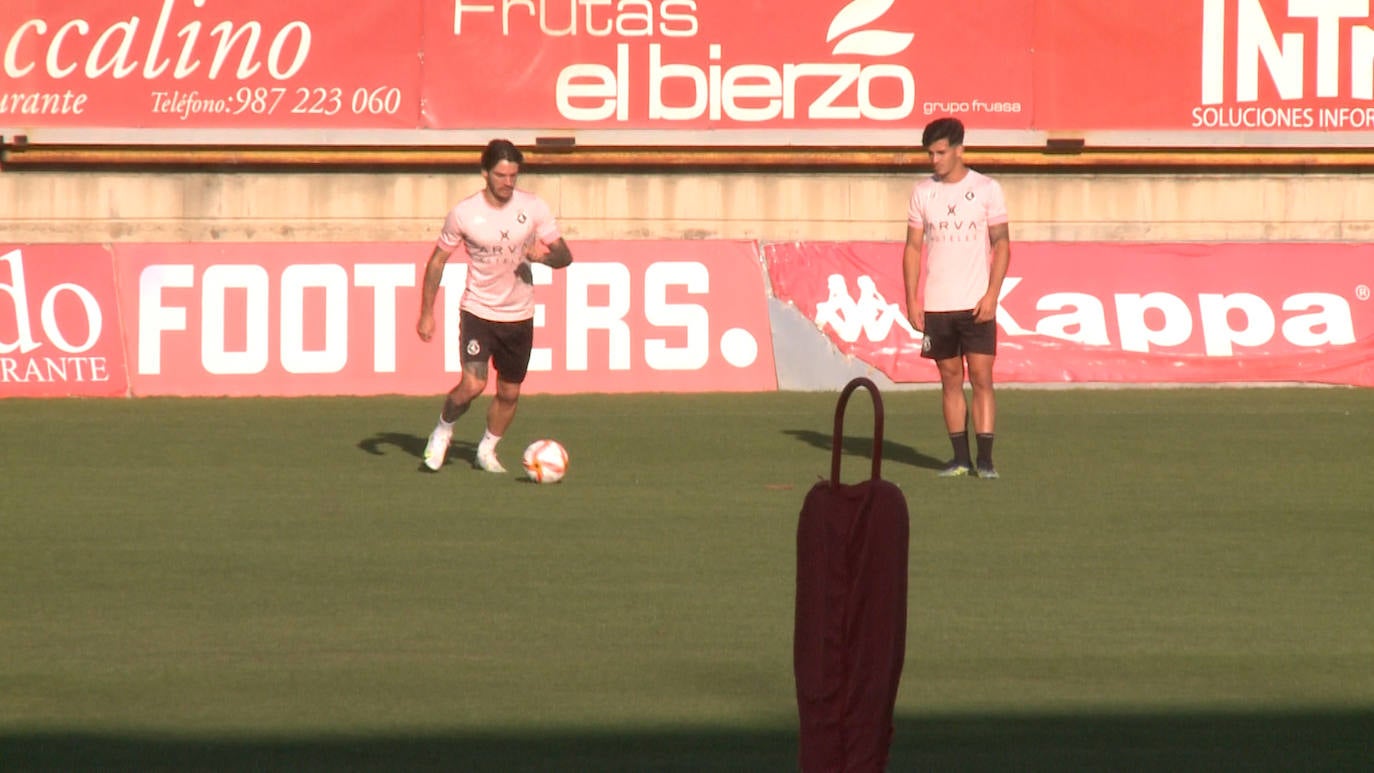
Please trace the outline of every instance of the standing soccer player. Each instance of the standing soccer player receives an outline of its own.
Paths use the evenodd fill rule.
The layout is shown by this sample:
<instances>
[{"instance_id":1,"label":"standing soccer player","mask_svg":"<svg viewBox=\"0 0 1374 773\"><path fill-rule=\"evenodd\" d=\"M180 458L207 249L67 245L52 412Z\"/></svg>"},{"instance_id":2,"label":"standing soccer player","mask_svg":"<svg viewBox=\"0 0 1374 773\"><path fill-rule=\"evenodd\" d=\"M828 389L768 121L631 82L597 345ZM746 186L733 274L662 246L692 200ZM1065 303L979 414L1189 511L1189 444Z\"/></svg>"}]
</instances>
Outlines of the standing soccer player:
<instances>
[{"instance_id":1,"label":"standing soccer player","mask_svg":"<svg viewBox=\"0 0 1374 773\"><path fill-rule=\"evenodd\" d=\"M426 467L437 472L444 464L452 436L454 422L467 411L472 401L486 389L489 363L494 364L497 374L496 394L487 412L486 430L477 449L475 466L490 472L505 473L496 453L496 446L512 422L532 350L535 309L531 263L542 263L555 269L566 268L573 258L548 205L538 197L515 187L524 154L511 142L500 139L489 142L481 157L481 174L486 187L459 202L448 214L426 267L417 332L422 341L430 341L435 330L434 305L446 263L452 252L462 244L470 260L460 310L461 379L447 394L438 422L428 440L423 460Z\"/></svg>"},{"instance_id":2,"label":"standing soccer player","mask_svg":"<svg viewBox=\"0 0 1374 773\"><path fill-rule=\"evenodd\" d=\"M942 477L966 476L975 465L979 478L998 478L992 455L996 412L993 379L997 337L995 318L1002 285L1010 262L1009 220L1003 192L998 182L966 166L963 157L964 125L956 118L940 118L926 125L922 140L934 173L916 184L909 203L907 234L903 257L903 272L909 321L924 334L922 357L935 360L941 378L943 415L955 457L939 472ZM977 441L977 462L971 461L967 426L969 409L964 390L965 370L972 388L971 412Z\"/></svg>"}]
</instances>

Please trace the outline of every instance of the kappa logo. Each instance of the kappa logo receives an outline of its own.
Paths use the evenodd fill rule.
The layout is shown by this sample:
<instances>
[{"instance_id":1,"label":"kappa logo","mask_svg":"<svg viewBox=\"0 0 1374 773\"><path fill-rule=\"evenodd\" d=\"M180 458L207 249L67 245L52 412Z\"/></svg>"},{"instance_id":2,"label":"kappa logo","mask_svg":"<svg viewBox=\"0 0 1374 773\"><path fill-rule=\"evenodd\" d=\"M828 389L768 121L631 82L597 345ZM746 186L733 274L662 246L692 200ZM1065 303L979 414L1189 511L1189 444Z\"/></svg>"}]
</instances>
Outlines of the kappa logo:
<instances>
[{"instance_id":1,"label":"kappa logo","mask_svg":"<svg viewBox=\"0 0 1374 773\"><path fill-rule=\"evenodd\" d=\"M858 298L851 297L846 278L843 274L831 274L828 278L829 296L827 300L817 304L814 321L822 331L829 326L842 341L853 343L858 341L861 335L871 342L885 341L895 325L906 331L910 338L924 338L909 322L898 303L889 303L878 290L872 276L862 275L857 278Z\"/></svg>"}]
</instances>

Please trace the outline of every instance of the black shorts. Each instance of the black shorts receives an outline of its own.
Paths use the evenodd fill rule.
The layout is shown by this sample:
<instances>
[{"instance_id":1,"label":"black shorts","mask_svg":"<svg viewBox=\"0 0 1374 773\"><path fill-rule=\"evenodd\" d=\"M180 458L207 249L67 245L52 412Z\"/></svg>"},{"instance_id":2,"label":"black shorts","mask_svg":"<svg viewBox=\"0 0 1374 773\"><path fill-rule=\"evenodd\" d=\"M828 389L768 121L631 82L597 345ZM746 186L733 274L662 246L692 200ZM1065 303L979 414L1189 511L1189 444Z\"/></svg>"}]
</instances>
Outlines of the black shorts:
<instances>
[{"instance_id":1,"label":"black shorts","mask_svg":"<svg viewBox=\"0 0 1374 773\"><path fill-rule=\"evenodd\" d=\"M533 319L506 322L486 320L467 311L460 311L460 333L461 361L465 366L470 363L492 361L500 380L518 384L525 380L532 350L534 323Z\"/></svg>"},{"instance_id":2,"label":"black shorts","mask_svg":"<svg viewBox=\"0 0 1374 773\"><path fill-rule=\"evenodd\" d=\"M997 329L995 320L980 323L974 321L974 314L972 310L943 312L925 312L924 317L925 328L921 356L933 360L949 359L971 353L996 355Z\"/></svg>"}]
</instances>

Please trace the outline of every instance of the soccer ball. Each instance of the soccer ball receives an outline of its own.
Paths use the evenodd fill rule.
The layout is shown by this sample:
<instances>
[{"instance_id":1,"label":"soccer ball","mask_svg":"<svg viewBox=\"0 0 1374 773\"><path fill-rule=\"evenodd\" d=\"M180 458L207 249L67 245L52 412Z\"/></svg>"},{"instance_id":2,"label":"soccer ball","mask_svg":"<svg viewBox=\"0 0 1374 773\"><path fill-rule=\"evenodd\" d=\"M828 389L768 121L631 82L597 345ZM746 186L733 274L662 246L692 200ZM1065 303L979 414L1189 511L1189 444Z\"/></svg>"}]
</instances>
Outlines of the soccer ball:
<instances>
[{"instance_id":1,"label":"soccer ball","mask_svg":"<svg viewBox=\"0 0 1374 773\"><path fill-rule=\"evenodd\" d=\"M555 483L561 480L566 473L569 459L567 451L558 441L550 439L541 439L533 442L525 450L522 457L523 466L529 478L537 483Z\"/></svg>"}]
</instances>

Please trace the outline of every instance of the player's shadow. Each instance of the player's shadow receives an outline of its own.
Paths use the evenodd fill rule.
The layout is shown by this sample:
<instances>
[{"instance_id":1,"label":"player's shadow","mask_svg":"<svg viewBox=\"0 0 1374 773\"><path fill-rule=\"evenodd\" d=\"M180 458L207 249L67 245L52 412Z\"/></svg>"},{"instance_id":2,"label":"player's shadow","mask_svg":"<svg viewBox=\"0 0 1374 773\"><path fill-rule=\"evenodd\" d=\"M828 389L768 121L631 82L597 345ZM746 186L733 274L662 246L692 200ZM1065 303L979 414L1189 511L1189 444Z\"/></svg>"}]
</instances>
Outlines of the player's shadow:
<instances>
[{"instance_id":1,"label":"player's shadow","mask_svg":"<svg viewBox=\"0 0 1374 773\"><path fill-rule=\"evenodd\" d=\"M388 452L388 447L414 457L422 470L428 472L422 465L424 450L428 441L427 436L416 436L412 434L399 432L379 432L358 442L357 447L366 453L376 456L385 456ZM448 451L446 464L460 463L464 459L470 460L475 456L476 444L466 441L453 440Z\"/></svg>"},{"instance_id":2,"label":"player's shadow","mask_svg":"<svg viewBox=\"0 0 1374 773\"><path fill-rule=\"evenodd\" d=\"M903 464L915 467L936 470L942 469L946 461L922 453L913 447L884 438L882 446L883 461L886 463ZM842 455L859 457L872 459L873 441L872 435L863 437L846 435L841 440ZM811 430L792 429L783 431L802 441L828 452L832 450L832 434Z\"/></svg>"}]
</instances>

